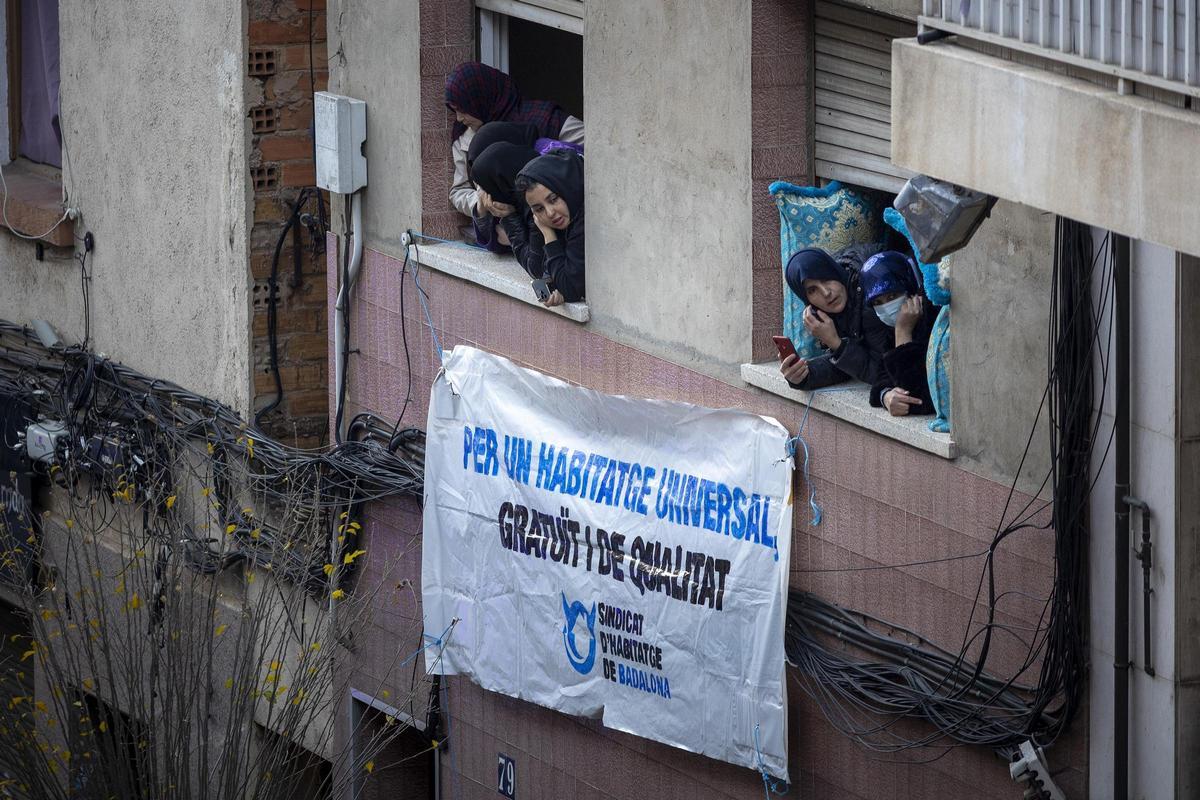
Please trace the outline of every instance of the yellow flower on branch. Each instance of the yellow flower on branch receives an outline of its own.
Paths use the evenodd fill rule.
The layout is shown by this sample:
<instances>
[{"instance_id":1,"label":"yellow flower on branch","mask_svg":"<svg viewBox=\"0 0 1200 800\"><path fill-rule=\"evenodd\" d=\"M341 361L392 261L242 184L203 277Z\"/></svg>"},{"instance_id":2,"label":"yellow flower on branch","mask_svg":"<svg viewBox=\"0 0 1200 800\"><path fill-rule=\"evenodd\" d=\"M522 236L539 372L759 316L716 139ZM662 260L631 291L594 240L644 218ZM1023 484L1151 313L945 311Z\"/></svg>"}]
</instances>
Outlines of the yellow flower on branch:
<instances>
[{"instance_id":1,"label":"yellow flower on branch","mask_svg":"<svg viewBox=\"0 0 1200 800\"><path fill-rule=\"evenodd\" d=\"M171 510L177 499L177 495L172 495L166 498L165 505L167 510Z\"/></svg>"},{"instance_id":2,"label":"yellow flower on branch","mask_svg":"<svg viewBox=\"0 0 1200 800\"><path fill-rule=\"evenodd\" d=\"M213 634L217 636L223 635L227 628L227 624L222 624L217 626Z\"/></svg>"},{"instance_id":3,"label":"yellow flower on branch","mask_svg":"<svg viewBox=\"0 0 1200 800\"><path fill-rule=\"evenodd\" d=\"M366 761L365 768L368 774L373 773L374 765L374 761Z\"/></svg>"},{"instance_id":4,"label":"yellow flower on branch","mask_svg":"<svg viewBox=\"0 0 1200 800\"><path fill-rule=\"evenodd\" d=\"M339 600L343 599L346 595L345 591L341 589L337 589L332 592L331 597L335 600Z\"/></svg>"},{"instance_id":5,"label":"yellow flower on branch","mask_svg":"<svg viewBox=\"0 0 1200 800\"><path fill-rule=\"evenodd\" d=\"M330 576L333 572L335 568L333 564L328 564L328 563L323 566L323 571L326 576Z\"/></svg>"},{"instance_id":6,"label":"yellow flower on branch","mask_svg":"<svg viewBox=\"0 0 1200 800\"><path fill-rule=\"evenodd\" d=\"M358 557L365 554L366 550L361 549L345 555L343 560L345 565L346 563L348 565L353 563Z\"/></svg>"}]
</instances>

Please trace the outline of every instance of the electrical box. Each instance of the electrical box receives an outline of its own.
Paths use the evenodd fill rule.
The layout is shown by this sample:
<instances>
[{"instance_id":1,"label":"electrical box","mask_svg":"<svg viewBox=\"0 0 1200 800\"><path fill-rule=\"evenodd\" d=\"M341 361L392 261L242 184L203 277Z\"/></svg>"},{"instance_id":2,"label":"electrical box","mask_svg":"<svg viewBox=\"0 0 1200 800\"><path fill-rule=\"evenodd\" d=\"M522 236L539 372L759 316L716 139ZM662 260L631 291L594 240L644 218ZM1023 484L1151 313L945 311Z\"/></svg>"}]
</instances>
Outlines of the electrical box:
<instances>
[{"instance_id":1,"label":"electrical box","mask_svg":"<svg viewBox=\"0 0 1200 800\"><path fill-rule=\"evenodd\" d=\"M65 442L67 434L66 427L61 421L51 420L42 420L28 425L25 438L27 457L32 461L48 464L57 463L59 449Z\"/></svg>"},{"instance_id":2,"label":"electrical box","mask_svg":"<svg viewBox=\"0 0 1200 800\"><path fill-rule=\"evenodd\" d=\"M327 92L316 92L314 96L314 119L317 185L321 188L337 194L350 194L366 186L367 178L365 149L366 133L366 102Z\"/></svg>"}]
</instances>

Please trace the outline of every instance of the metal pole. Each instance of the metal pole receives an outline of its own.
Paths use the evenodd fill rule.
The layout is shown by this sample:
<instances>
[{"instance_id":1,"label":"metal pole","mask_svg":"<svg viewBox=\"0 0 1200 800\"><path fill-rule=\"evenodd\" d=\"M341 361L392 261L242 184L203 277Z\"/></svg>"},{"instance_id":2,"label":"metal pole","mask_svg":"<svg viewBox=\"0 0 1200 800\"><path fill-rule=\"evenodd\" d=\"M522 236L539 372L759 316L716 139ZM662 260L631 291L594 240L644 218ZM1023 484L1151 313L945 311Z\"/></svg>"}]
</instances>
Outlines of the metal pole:
<instances>
[{"instance_id":1,"label":"metal pole","mask_svg":"<svg viewBox=\"0 0 1200 800\"><path fill-rule=\"evenodd\" d=\"M1126 237L1113 234L1116 314L1115 347L1115 468L1114 617L1114 783L1113 800L1128 800L1129 660L1129 530L1130 510L1126 498L1129 494L1130 472L1129 354L1130 346L1130 240Z\"/></svg>"}]
</instances>

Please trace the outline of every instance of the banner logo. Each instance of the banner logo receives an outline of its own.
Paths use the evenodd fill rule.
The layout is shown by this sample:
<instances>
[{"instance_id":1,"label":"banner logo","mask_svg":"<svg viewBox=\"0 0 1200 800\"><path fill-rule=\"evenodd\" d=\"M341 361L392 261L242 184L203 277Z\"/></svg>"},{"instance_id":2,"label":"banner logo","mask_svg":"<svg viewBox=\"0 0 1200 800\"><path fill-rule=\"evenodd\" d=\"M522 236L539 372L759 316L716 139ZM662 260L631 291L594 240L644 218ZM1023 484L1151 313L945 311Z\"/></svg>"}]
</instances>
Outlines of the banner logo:
<instances>
[{"instance_id":1,"label":"banner logo","mask_svg":"<svg viewBox=\"0 0 1200 800\"><path fill-rule=\"evenodd\" d=\"M568 604L565 593L562 593L562 607L564 615L563 640L567 657L573 668L582 675L588 674L594 666L596 651L595 624L598 605L593 601L590 611L579 600ZM576 639L576 622L580 617L585 620L589 642L586 656L581 655Z\"/></svg>"}]
</instances>

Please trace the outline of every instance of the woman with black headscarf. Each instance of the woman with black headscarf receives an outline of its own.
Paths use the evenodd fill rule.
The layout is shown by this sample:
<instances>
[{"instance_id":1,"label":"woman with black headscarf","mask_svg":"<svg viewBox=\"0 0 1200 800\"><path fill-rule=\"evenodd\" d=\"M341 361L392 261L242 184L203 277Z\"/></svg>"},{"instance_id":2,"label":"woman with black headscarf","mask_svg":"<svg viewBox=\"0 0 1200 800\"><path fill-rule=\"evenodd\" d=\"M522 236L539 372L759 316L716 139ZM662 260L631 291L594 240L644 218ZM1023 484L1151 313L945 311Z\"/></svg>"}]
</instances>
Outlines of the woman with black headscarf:
<instances>
[{"instance_id":1,"label":"woman with black headscarf","mask_svg":"<svg viewBox=\"0 0 1200 800\"><path fill-rule=\"evenodd\" d=\"M880 249L877 245L850 246L835 257L818 248L803 249L793 254L784 272L788 286L806 305L803 319L806 328L828 352L815 358L805 359L792 355L783 360L780 370L793 388L813 390L854 378L874 386L880 380L882 356L893 347L893 331L874 313L864 313L864 304L858 271L864 259Z\"/></svg>"},{"instance_id":2,"label":"woman with black headscarf","mask_svg":"<svg viewBox=\"0 0 1200 800\"><path fill-rule=\"evenodd\" d=\"M486 148L472 163L471 173L478 190L487 197L492 204L508 209L508 215L501 218L501 224L514 255L522 266L535 279L543 278L543 240L521 193L515 189L515 182L521 169L539 156L532 147L506 142L498 142Z\"/></svg>"},{"instance_id":3,"label":"woman with black headscarf","mask_svg":"<svg viewBox=\"0 0 1200 800\"><path fill-rule=\"evenodd\" d=\"M509 242L503 228L498 225L498 220L517 211L511 204L497 198L490 192L479 187L479 182L474 180L474 163L492 144L507 143L535 151L532 158L556 149L572 149L582 153L582 145L575 144L541 136L536 125L530 123L490 122L480 127L471 140L467 153L467 170L476 189L480 207L487 209L487 215L473 216L474 230L477 244L497 253L508 252ZM515 170L507 179L509 187L515 174Z\"/></svg>"},{"instance_id":4,"label":"woman with black headscarf","mask_svg":"<svg viewBox=\"0 0 1200 800\"><path fill-rule=\"evenodd\" d=\"M544 278L552 290L550 298L542 302L549 306L582 300L585 295L584 242L584 176L583 157L571 150L555 150L528 163L517 176L516 189L521 192L544 242L542 268Z\"/></svg>"}]
</instances>

